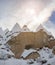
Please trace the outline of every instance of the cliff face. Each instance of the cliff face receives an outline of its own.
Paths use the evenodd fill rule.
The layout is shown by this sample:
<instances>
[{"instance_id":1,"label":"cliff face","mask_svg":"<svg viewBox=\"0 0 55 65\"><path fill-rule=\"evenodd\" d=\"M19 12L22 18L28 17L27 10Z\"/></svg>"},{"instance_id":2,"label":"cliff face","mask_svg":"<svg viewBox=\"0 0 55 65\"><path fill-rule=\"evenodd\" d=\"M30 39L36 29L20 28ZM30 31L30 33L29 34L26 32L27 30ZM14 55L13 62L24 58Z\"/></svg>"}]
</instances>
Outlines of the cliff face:
<instances>
[{"instance_id":1,"label":"cliff face","mask_svg":"<svg viewBox=\"0 0 55 65\"><path fill-rule=\"evenodd\" d=\"M55 38L54 40L50 40L49 43L49 48L53 48L54 45L55 47Z\"/></svg>"},{"instance_id":2,"label":"cliff face","mask_svg":"<svg viewBox=\"0 0 55 65\"><path fill-rule=\"evenodd\" d=\"M9 45L11 45L11 50L16 54L14 55L18 58L20 58L21 53L22 53L25 48L27 49L32 48L42 48L44 46L48 46L49 42L48 44L49 36L50 35L48 35L42 30L41 30L37 32L22 32L17 36L8 41Z\"/></svg>"}]
</instances>

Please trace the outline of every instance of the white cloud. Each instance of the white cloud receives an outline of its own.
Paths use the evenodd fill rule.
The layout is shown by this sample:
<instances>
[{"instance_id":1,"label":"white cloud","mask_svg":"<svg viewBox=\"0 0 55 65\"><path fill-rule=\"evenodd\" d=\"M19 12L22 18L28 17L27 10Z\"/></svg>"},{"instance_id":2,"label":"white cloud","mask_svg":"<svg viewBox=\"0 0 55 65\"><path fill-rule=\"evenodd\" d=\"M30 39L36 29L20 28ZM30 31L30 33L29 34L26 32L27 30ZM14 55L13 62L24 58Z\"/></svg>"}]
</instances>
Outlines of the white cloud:
<instances>
[{"instance_id":1,"label":"white cloud","mask_svg":"<svg viewBox=\"0 0 55 65\"><path fill-rule=\"evenodd\" d=\"M52 11L55 10L55 0L10 0L10 4L9 5L7 4L5 7L6 8L4 12L3 8L1 8L1 12L3 10L3 12L1 13L1 16L4 16L0 19L0 26L2 26L3 28L8 28L11 29L15 23L17 22L21 25L21 28L24 24L28 24L29 27L30 27L30 30L31 28L36 27L37 24L37 20L35 24L34 20L33 20L33 15L34 17L37 16L39 13L44 11L43 17L45 14L47 14L46 16L46 18L42 19L41 20L45 21L46 19L48 19L49 16L51 16L51 13ZM26 8L28 9L28 8L32 10L32 8L35 9L36 12L35 12L35 16L34 16L34 14L31 14L29 13L29 14L25 13ZM8 0L7 2L9 2ZM13 1L11 2L11 1ZM12 4L12 3L14 3ZM39 6L37 7L37 6ZM4 7L4 6L3 7ZM42 14L42 13L41 13ZM48 13L48 14L47 13ZM29 15L30 14L30 15ZM45 19L45 20L44 19ZM31 25L32 24L32 25Z\"/></svg>"}]
</instances>

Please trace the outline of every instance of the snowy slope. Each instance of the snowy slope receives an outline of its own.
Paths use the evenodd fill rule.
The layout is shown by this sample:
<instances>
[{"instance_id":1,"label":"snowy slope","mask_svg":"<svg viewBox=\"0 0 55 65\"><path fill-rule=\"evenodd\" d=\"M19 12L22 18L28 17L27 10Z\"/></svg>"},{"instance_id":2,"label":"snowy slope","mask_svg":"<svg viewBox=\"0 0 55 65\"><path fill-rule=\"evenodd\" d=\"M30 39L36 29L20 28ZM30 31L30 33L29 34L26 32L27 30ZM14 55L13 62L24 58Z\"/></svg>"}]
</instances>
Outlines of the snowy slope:
<instances>
[{"instance_id":1,"label":"snowy slope","mask_svg":"<svg viewBox=\"0 0 55 65\"><path fill-rule=\"evenodd\" d=\"M32 49L27 50L25 49L21 56L21 57L25 58L30 54L33 52L36 52L36 50Z\"/></svg>"},{"instance_id":2,"label":"snowy slope","mask_svg":"<svg viewBox=\"0 0 55 65\"><path fill-rule=\"evenodd\" d=\"M34 62L33 64L28 64L30 63L26 60L20 59L11 58L7 60L0 60L0 65L49 65L47 64L55 65L55 58L51 59L48 60L48 63L44 64L41 64L39 61L39 63L35 61Z\"/></svg>"},{"instance_id":3,"label":"snowy slope","mask_svg":"<svg viewBox=\"0 0 55 65\"><path fill-rule=\"evenodd\" d=\"M17 33L15 32L19 33L21 30L21 28L17 22L12 29L11 32L13 33Z\"/></svg>"},{"instance_id":4,"label":"snowy slope","mask_svg":"<svg viewBox=\"0 0 55 65\"><path fill-rule=\"evenodd\" d=\"M14 55L11 50L8 51L4 49L0 49L0 55L3 55L4 56L8 54L10 55Z\"/></svg>"},{"instance_id":5,"label":"snowy slope","mask_svg":"<svg viewBox=\"0 0 55 65\"><path fill-rule=\"evenodd\" d=\"M2 28L0 28L0 44L4 44L2 43L5 42L6 37L4 31L3 32Z\"/></svg>"},{"instance_id":6,"label":"snowy slope","mask_svg":"<svg viewBox=\"0 0 55 65\"><path fill-rule=\"evenodd\" d=\"M8 27L6 30L5 28L4 34L7 35L9 31Z\"/></svg>"},{"instance_id":7,"label":"snowy slope","mask_svg":"<svg viewBox=\"0 0 55 65\"><path fill-rule=\"evenodd\" d=\"M12 36L16 36L21 32L21 28L17 22L12 29L12 30L7 34Z\"/></svg>"},{"instance_id":8,"label":"snowy slope","mask_svg":"<svg viewBox=\"0 0 55 65\"><path fill-rule=\"evenodd\" d=\"M39 53L41 58L46 59L48 59L51 54L53 54L52 51L52 49L50 49L47 47L45 48L46 47L42 47L44 48L39 51L37 52Z\"/></svg>"},{"instance_id":9,"label":"snowy slope","mask_svg":"<svg viewBox=\"0 0 55 65\"><path fill-rule=\"evenodd\" d=\"M11 39L11 38L16 36L21 32L21 28L17 22L12 29L10 32L7 28L4 32L7 33L5 36L6 41L4 42L6 42Z\"/></svg>"},{"instance_id":10,"label":"snowy slope","mask_svg":"<svg viewBox=\"0 0 55 65\"><path fill-rule=\"evenodd\" d=\"M2 28L0 28L0 34L3 38L4 34L4 30L3 32Z\"/></svg>"},{"instance_id":11,"label":"snowy slope","mask_svg":"<svg viewBox=\"0 0 55 65\"><path fill-rule=\"evenodd\" d=\"M44 47L38 51L36 52L39 52L40 56L41 57L34 59L36 60L32 59L28 59L26 60L13 58L13 57L9 59L5 60L0 60L0 65L55 65L55 55L51 55L52 53L52 49L46 48L48 47ZM33 49L31 50L35 52L35 50ZM45 62L46 59L47 62ZM27 52L26 51L26 53L27 53ZM44 58L44 59L43 60L43 58Z\"/></svg>"}]
</instances>

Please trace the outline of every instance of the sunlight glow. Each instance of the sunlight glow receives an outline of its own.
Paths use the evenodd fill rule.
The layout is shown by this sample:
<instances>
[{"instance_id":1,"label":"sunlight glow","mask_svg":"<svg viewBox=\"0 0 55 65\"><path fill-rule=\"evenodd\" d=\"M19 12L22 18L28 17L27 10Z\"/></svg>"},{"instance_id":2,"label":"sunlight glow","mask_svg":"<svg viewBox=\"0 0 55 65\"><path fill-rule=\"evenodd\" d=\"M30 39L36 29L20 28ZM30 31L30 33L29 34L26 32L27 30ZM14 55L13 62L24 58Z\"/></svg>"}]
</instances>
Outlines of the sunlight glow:
<instances>
[{"instance_id":1,"label":"sunlight glow","mask_svg":"<svg viewBox=\"0 0 55 65\"><path fill-rule=\"evenodd\" d=\"M35 14L35 10L30 8L27 8L26 11L27 14L31 15Z\"/></svg>"}]
</instances>

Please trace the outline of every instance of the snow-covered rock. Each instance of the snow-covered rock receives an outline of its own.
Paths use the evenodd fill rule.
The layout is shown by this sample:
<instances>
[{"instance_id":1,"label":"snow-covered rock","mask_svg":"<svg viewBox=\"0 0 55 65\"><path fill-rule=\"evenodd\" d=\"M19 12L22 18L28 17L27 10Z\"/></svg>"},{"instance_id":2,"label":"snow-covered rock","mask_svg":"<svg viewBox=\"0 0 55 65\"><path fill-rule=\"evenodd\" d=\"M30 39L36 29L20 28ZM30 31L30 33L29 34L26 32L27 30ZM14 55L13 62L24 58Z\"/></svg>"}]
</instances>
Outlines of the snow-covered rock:
<instances>
[{"instance_id":1,"label":"snow-covered rock","mask_svg":"<svg viewBox=\"0 0 55 65\"><path fill-rule=\"evenodd\" d=\"M0 49L0 59L6 59L15 55L13 53L12 51L7 49L8 50L4 49Z\"/></svg>"},{"instance_id":2,"label":"snow-covered rock","mask_svg":"<svg viewBox=\"0 0 55 65\"><path fill-rule=\"evenodd\" d=\"M29 27L28 29L27 25L24 25L22 29L22 32L30 32Z\"/></svg>"},{"instance_id":3,"label":"snow-covered rock","mask_svg":"<svg viewBox=\"0 0 55 65\"><path fill-rule=\"evenodd\" d=\"M3 38L4 34L4 30L3 32L2 28L0 28L0 34Z\"/></svg>"},{"instance_id":4,"label":"snow-covered rock","mask_svg":"<svg viewBox=\"0 0 55 65\"><path fill-rule=\"evenodd\" d=\"M52 55L53 55L52 51L53 50L48 48L48 47L43 47L43 49L39 50L38 53L39 53L41 58L44 59L49 59L51 54Z\"/></svg>"},{"instance_id":5,"label":"snow-covered rock","mask_svg":"<svg viewBox=\"0 0 55 65\"><path fill-rule=\"evenodd\" d=\"M3 43L1 46L0 44L0 49L6 49L6 47Z\"/></svg>"},{"instance_id":6,"label":"snow-covered rock","mask_svg":"<svg viewBox=\"0 0 55 65\"><path fill-rule=\"evenodd\" d=\"M36 52L36 50L32 49L27 50L25 49L21 56L21 57L25 58L30 54L33 52Z\"/></svg>"},{"instance_id":7,"label":"snow-covered rock","mask_svg":"<svg viewBox=\"0 0 55 65\"><path fill-rule=\"evenodd\" d=\"M13 33L17 33L21 32L21 28L17 22L12 29L11 32Z\"/></svg>"},{"instance_id":8,"label":"snow-covered rock","mask_svg":"<svg viewBox=\"0 0 55 65\"><path fill-rule=\"evenodd\" d=\"M50 31L49 33L41 23L37 28L36 31L37 32L41 30L42 30L48 34L48 35L52 35Z\"/></svg>"},{"instance_id":9,"label":"snow-covered rock","mask_svg":"<svg viewBox=\"0 0 55 65\"><path fill-rule=\"evenodd\" d=\"M4 39L6 40L5 43L12 38L16 36L21 32L21 28L17 22L12 29L10 32L7 28L4 32L6 33L8 34L6 34Z\"/></svg>"},{"instance_id":10,"label":"snow-covered rock","mask_svg":"<svg viewBox=\"0 0 55 65\"><path fill-rule=\"evenodd\" d=\"M28 59L29 60L17 59L12 57L6 60L2 60L0 59L0 65L49 65L50 64L50 65L55 65L55 54L53 58L51 54L52 53L52 49L50 49L46 47L43 47L41 50L39 50L40 57L39 58L36 58L36 60L33 59ZM30 49L30 51L29 52L25 52L24 55L25 56L25 54L31 53L30 52L36 52L36 50ZM7 54L7 51L1 50L0 51L3 51L4 53L1 55L1 52L0 53L1 57L2 56ZM49 54L51 56L51 58L49 58ZM6 56L5 56L6 59ZM11 52L10 53L11 54ZM46 55L47 54L47 56ZM43 59L43 58L45 58ZM27 50L26 50L27 51ZM38 51L37 51L38 52ZM47 56L48 56L48 57ZM46 58L47 57L47 58Z\"/></svg>"},{"instance_id":11,"label":"snow-covered rock","mask_svg":"<svg viewBox=\"0 0 55 65\"><path fill-rule=\"evenodd\" d=\"M9 31L8 27L7 29L4 30L4 34L7 35Z\"/></svg>"},{"instance_id":12,"label":"snow-covered rock","mask_svg":"<svg viewBox=\"0 0 55 65\"><path fill-rule=\"evenodd\" d=\"M7 46L2 44L1 46L0 44L0 59L8 59L10 57L14 56L14 54Z\"/></svg>"}]
</instances>

